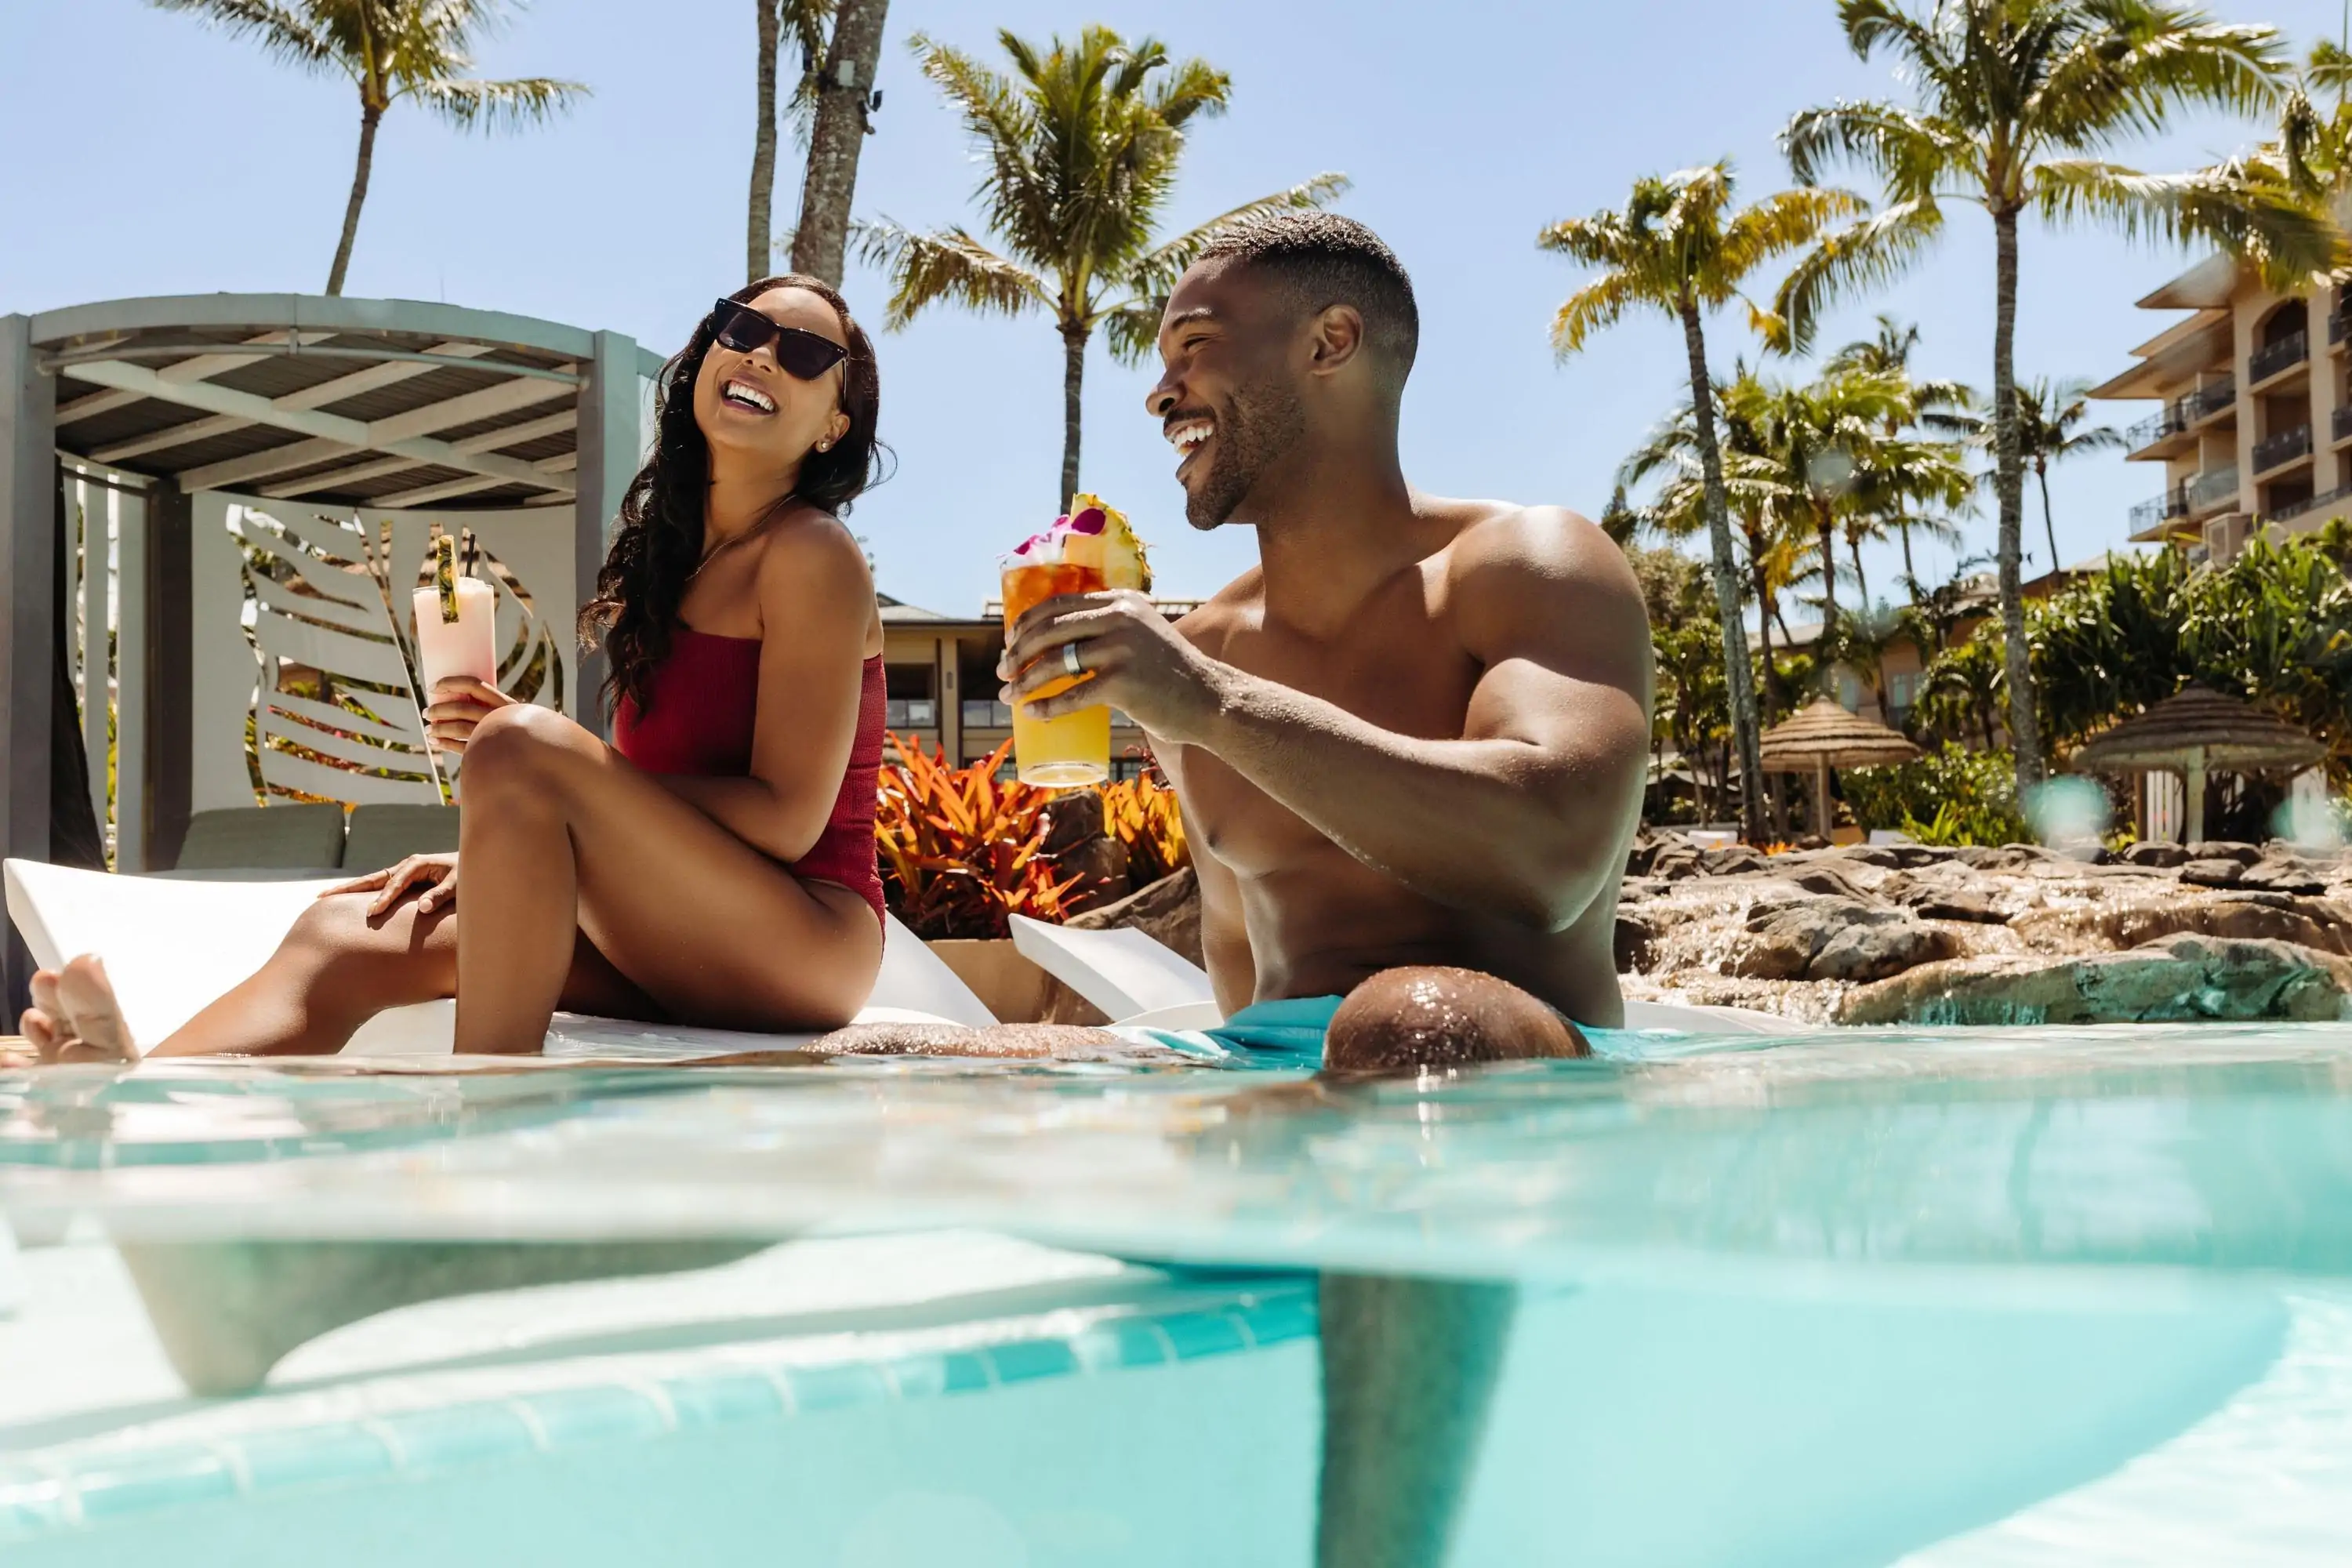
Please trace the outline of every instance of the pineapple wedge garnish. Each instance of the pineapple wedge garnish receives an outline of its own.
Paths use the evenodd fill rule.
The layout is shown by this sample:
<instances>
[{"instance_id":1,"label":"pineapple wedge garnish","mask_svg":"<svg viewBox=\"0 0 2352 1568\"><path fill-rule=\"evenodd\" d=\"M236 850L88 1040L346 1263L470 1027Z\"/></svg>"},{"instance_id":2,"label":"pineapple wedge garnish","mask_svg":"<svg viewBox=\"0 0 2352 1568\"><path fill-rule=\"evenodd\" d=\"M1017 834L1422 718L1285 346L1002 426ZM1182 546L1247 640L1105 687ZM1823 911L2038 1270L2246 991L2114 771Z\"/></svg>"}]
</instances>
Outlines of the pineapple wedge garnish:
<instances>
[{"instance_id":1,"label":"pineapple wedge garnish","mask_svg":"<svg viewBox=\"0 0 2352 1568\"><path fill-rule=\"evenodd\" d=\"M1075 526L1089 510L1101 513L1105 521L1099 531L1081 531L1074 526L1063 541L1064 559L1074 563L1098 567L1103 573L1106 586L1112 590L1128 589L1148 592L1152 583L1146 545L1135 533L1126 515L1087 492L1073 496L1067 516Z\"/></svg>"}]
</instances>

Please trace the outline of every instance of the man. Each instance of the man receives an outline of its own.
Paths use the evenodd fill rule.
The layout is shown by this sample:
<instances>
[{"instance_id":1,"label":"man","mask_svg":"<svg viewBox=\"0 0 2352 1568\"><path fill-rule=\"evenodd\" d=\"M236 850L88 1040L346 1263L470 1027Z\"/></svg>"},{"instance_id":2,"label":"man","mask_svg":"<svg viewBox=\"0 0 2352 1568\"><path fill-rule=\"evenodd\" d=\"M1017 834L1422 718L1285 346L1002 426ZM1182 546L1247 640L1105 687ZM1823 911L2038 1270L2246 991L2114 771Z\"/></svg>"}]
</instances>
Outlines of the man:
<instances>
[{"instance_id":1,"label":"man","mask_svg":"<svg viewBox=\"0 0 2352 1568\"><path fill-rule=\"evenodd\" d=\"M1559 508L1429 497L1406 481L1397 450L1402 396L1417 347L1418 316L1408 277L1388 247L1360 223L1326 212L1261 217L1220 232L1175 287L1158 334L1165 371L1146 402L1181 456L1177 470L1194 527L1255 526L1261 563L1172 629L1141 594L1076 595L1041 604L1015 626L1003 666L1012 700L1077 669L1092 678L1032 708L1046 717L1108 701L1139 722L1178 792L1201 882L1204 953L1228 1024L1215 1037L1242 1059L1297 1064L1296 1044L1330 1027L1329 1066L1362 1068L1585 1053L1577 1031L1622 1023L1612 950L1616 888L1640 807L1652 687L1647 618L1640 589L1617 548L1589 521Z\"/></svg>"}]
</instances>

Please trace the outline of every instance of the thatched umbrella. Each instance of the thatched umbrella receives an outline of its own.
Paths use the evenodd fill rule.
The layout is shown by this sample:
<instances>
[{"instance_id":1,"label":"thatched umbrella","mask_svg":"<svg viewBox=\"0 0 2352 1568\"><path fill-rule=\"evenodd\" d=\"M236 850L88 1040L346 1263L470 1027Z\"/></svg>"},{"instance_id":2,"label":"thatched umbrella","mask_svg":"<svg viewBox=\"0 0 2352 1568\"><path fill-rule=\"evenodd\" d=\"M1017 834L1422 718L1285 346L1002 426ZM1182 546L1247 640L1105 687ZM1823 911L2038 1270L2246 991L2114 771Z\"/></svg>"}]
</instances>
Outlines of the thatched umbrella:
<instances>
[{"instance_id":1,"label":"thatched umbrella","mask_svg":"<svg viewBox=\"0 0 2352 1568\"><path fill-rule=\"evenodd\" d=\"M1830 769L1896 763L1916 759L1920 750L1900 732L1849 711L1826 695L1760 737L1760 764L1766 772L1813 773L1817 830L1827 836L1830 829Z\"/></svg>"},{"instance_id":2,"label":"thatched umbrella","mask_svg":"<svg viewBox=\"0 0 2352 1568\"><path fill-rule=\"evenodd\" d=\"M2166 771L2183 774L2189 843L2203 839L2205 784L2208 770L2242 773L2306 767L2326 756L2327 746L2306 732L2241 700L2193 682L2173 696L2091 738L2076 752L2072 763L2076 770L2112 773Z\"/></svg>"}]
</instances>

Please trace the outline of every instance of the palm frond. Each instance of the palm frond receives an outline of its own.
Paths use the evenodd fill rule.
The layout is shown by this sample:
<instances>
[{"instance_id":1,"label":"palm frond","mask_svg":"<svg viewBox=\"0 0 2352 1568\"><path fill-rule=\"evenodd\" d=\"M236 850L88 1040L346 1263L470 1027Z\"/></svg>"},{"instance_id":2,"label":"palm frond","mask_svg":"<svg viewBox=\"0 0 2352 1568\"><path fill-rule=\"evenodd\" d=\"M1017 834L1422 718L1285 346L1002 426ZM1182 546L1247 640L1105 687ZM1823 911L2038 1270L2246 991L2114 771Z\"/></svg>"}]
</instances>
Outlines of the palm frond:
<instances>
[{"instance_id":1,"label":"palm frond","mask_svg":"<svg viewBox=\"0 0 2352 1568\"><path fill-rule=\"evenodd\" d=\"M2027 195L2039 214L2054 222L2085 219L2104 224L2130 238L2152 237L2171 242L2207 240L2248 261L2274 287L2300 287L2314 276L2337 272L2348 260L2343 236L2327 214L2291 186L2236 163L2177 174L2148 174L2095 160L2047 160L2036 166Z\"/></svg>"},{"instance_id":2,"label":"palm frond","mask_svg":"<svg viewBox=\"0 0 2352 1568\"><path fill-rule=\"evenodd\" d=\"M1550 335L1556 358L1564 361L1580 351L1591 335L1619 321L1628 309L1651 301L1638 288L1633 277L1622 270L1605 273L1569 297L1556 313Z\"/></svg>"},{"instance_id":3,"label":"palm frond","mask_svg":"<svg viewBox=\"0 0 2352 1568\"><path fill-rule=\"evenodd\" d=\"M1975 174L1981 165L1977 146L1961 130L1937 118L1885 102L1839 100L1830 105L1799 111L1780 134L1780 142L1799 184L1817 184L1831 165L1843 161L1879 177L1891 202L1899 205L1933 200L1961 175Z\"/></svg>"},{"instance_id":4,"label":"palm frond","mask_svg":"<svg viewBox=\"0 0 2352 1568\"><path fill-rule=\"evenodd\" d=\"M1932 199L1897 204L1826 236L1802 257L1775 294L1773 313L1786 322L1790 343L1799 350L1810 345L1821 314L1839 297L1886 286L1920 260L1942 232L1943 212Z\"/></svg>"},{"instance_id":5,"label":"palm frond","mask_svg":"<svg viewBox=\"0 0 2352 1568\"><path fill-rule=\"evenodd\" d=\"M1157 334L1165 307L1164 295L1138 300L1133 300L1109 309L1100 318L1109 351L1117 363L1131 366L1145 362L1157 348Z\"/></svg>"},{"instance_id":6,"label":"palm frond","mask_svg":"<svg viewBox=\"0 0 2352 1568\"><path fill-rule=\"evenodd\" d=\"M289 7L264 0L148 0L155 9L198 16L233 37L256 43L267 53L283 62L313 70L346 68L331 35Z\"/></svg>"},{"instance_id":7,"label":"palm frond","mask_svg":"<svg viewBox=\"0 0 2352 1568\"><path fill-rule=\"evenodd\" d=\"M885 219L854 225L854 237L862 261L887 271L892 288L885 322L893 331L901 330L926 306L944 300L977 312L1016 316L1033 310L1054 308L1053 295L1044 279L1020 264L994 253L961 227L926 235Z\"/></svg>"},{"instance_id":8,"label":"palm frond","mask_svg":"<svg viewBox=\"0 0 2352 1568\"><path fill-rule=\"evenodd\" d=\"M497 81L449 79L422 81L406 86L394 96L410 96L459 129L508 130L548 121L592 93L586 85L543 77Z\"/></svg>"}]
</instances>

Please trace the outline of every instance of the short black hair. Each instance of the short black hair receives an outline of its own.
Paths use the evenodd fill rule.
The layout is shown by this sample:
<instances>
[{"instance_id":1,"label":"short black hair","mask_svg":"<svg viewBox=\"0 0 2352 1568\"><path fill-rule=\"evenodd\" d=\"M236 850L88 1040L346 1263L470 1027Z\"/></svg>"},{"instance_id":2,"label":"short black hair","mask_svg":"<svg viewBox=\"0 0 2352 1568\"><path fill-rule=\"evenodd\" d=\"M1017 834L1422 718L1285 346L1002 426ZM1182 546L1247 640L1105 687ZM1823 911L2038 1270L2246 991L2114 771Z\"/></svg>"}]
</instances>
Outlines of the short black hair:
<instances>
[{"instance_id":1,"label":"short black hair","mask_svg":"<svg viewBox=\"0 0 2352 1568\"><path fill-rule=\"evenodd\" d=\"M1368 226L1345 216L1320 210L1286 210L1252 216L1219 228L1208 239L1196 260L1236 260L1265 270L1283 281L1305 313L1318 312L1338 303L1354 307L1363 318L1368 343L1383 361L1390 384L1401 390L1415 359L1418 339L1418 310L1410 278L1392 250Z\"/></svg>"}]
</instances>

